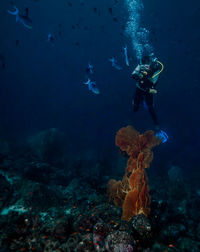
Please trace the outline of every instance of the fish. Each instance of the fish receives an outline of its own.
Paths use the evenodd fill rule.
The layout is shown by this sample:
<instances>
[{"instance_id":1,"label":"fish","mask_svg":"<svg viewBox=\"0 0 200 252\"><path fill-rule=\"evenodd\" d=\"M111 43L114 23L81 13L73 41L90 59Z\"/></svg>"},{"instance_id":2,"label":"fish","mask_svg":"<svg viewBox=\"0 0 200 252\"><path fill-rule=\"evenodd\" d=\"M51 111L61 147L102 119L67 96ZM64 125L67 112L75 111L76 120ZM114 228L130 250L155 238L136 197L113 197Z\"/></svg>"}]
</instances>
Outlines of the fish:
<instances>
[{"instance_id":1,"label":"fish","mask_svg":"<svg viewBox=\"0 0 200 252\"><path fill-rule=\"evenodd\" d=\"M88 68L87 66L86 72L89 74L93 74L93 70L94 68L92 64L88 63Z\"/></svg>"},{"instance_id":2,"label":"fish","mask_svg":"<svg viewBox=\"0 0 200 252\"><path fill-rule=\"evenodd\" d=\"M100 94L100 92L96 84L96 82L92 81L88 78L89 79L85 82L83 83L86 85L88 85L88 89L94 93L95 94Z\"/></svg>"},{"instance_id":3,"label":"fish","mask_svg":"<svg viewBox=\"0 0 200 252\"><path fill-rule=\"evenodd\" d=\"M32 29L32 21L28 16L28 8L25 9L25 15L23 15L19 13L19 10L15 5L14 8L16 10L12 11L8 10L7 12L12 15L16 16L16 22L19 23L23 24L24 26L25 27L29 29Z\"/></svg>"},{"instance_id":4,"label":"fish","mask_svg":"<svg viewBox=\"0 0 200 252\"><path fill-rule=\"evenodd\" d=\"M111 16L113 13L113 11L111 7L109 7L108 10Z\"/></svg>"},{"instance_id":5,"label":"fish","mask_svg":"<svg viewBox=\"0 0 200 252\"><path fill-rule=\"evenodd\" d=\"M49 33L47 37L47 41L53 44L55 39L53 35L50 33Z\"/></svg>"},{"instance_id":6,"label":"fish","mask_svg":"<svg viewBox=\"0 0 200 252\"><path fill-rule=\"evenodd\" d=\"M112 66L113 67L118 70L121 70L122 69L117 63L116 59L113 57L108 60L111 62Z\"/></svg>"}]
</instances>

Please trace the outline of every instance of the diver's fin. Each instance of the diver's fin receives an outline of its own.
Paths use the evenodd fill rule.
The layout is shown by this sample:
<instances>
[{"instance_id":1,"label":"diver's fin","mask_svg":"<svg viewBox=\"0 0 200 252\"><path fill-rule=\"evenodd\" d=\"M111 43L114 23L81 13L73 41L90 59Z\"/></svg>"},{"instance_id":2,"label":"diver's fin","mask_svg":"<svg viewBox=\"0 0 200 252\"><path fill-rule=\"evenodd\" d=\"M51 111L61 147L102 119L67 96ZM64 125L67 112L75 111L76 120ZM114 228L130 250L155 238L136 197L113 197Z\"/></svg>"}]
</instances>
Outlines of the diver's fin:
<instances>
[{"instance_id":1,"label":"diver's fin","mask_svg":"<svg viewBox=\"0 0 200 252\"><path fill-rule=\"evenodd\" d=\"M19 11L17 7L14 7L15 11L13 11L7 10L7 11L9 14L17 16L19 13Z\"/></svg>"},{"instance_id":2,"label":"diver's fin","mask_svg":"<svg viewBox=\"0 0 200 252\"><path fill-rule=\"evenodd\" d=\"M167 133L162 130L159 131L155 134L157 138L158 137L162 142L163 143L167 142L168 138L169 138L167 134Z\"/></svg>"}]
</instances>

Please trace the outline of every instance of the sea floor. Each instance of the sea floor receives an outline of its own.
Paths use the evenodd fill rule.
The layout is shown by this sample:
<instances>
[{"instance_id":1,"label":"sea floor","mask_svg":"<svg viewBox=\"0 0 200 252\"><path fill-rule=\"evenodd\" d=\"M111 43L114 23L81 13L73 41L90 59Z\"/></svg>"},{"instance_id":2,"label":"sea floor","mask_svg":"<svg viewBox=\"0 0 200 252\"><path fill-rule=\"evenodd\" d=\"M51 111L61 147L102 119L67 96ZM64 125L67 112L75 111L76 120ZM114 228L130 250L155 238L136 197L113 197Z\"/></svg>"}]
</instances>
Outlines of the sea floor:
<instances>
[{"instance_id":1,"label":"sea floor","mask_svg":"<svg viewBox=\"0 0 200 252\"><path fill-rule=\"evenodd\" d=\"M144 215L134 217L130 222L121 221L122 209L111 204L107 192L107 183L110 178L109 176L101 176L95 177L95 171L89 179L80 173L76 163L76 176L64 168L57 167L22 154L18 156L9 154L0 156L0 252L16 251L14 252L29 251L61 252L68 251L113 251L117 252L146 251L200 251L200 191L192 190L190 186L181 179L175 179L178 168L173 167L167 179L162 177L156 177L150 178L151 212L147 219ZM78 164L83 169L80 158ZM98 169L98 165L93 168Z\"/></svg>"}]
</instances>

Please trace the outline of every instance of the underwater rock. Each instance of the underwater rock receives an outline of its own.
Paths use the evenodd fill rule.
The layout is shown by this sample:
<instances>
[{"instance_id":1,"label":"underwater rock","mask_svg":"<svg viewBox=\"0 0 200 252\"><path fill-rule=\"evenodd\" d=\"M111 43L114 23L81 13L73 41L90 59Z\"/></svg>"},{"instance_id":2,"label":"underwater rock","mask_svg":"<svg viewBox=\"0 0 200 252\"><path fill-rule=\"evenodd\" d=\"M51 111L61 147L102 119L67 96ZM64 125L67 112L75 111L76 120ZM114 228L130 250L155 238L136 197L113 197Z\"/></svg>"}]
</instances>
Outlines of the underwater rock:
<instances>
[{"instance_id":1,"label":"underwater rock","mask_svg":"<svg viewBox=\"0 0 200 252\"><path fill-rule=\"evenodd\" d=\"M38 183L34 183L31 181L26 180L28 181L19 182L16 186L15 190L17 193L19 195L12 199L11 204L14 205L21 206L26 210L30 209L30 208L37 211L38 210L40 211L47 210L51 207L58 206L63 206L64 204L63 199L62 199L60 194L59 194L54 190L49 187L46 186Z\"/></svg>"},{"instance_id":2,"label":"underwater rock","mask_svg":"<svg viewBox=\"0 0 200 252\"><path fill-rule=\"evenodd\" d=\"M139 215L134 216L131 221L132 223L133 230L136 235L137 235L139 240L140 240L144 243L149 243L151 241L152 237L152 230L150 222L148 218L143 214L139 214Z\"/></svg>"},{"instance_id":3,"label":"underwater rock","mask_svg":"<svg viewBox=\"0 0 200 252\"><path fill-rule=\"evenodd\" d=\"M196 197L192 199L189 199L187 202L187 206L188 214L190 219L196 222L197 220L199 223L200 217L200 210L199 212L200 206L200 197Z\"/></svg>"},{"instance_id":4,"label":"underwater rock","mask_svg":"<svg viewBox=\"0 0 200 252\"><path fill-rule=\"evenodd\" d=\"M10 198L12 194L12 189L10 184L4 176L0 174L0 210L6 205L7 205Z\"/></svg>"},{"instance_id":5,"label":"underwater rock","mask_svg":"<svg viewBox=\"0 0 200 252\"><path fill-rule=\"evenodd\" d=\"M91 215L90 213L86 214L86 212L82 217L82 214L79 214L79 218L75 219L74 224L73 222L73 226L74 230L80 230L78 231L82 234L84 234L86 231L87 233L92 232L93 228L95 225L97 223L101 221L102 221L99 217L93 214Z\"/></svg>"},{"instance_id":6,"label":"underwater rock","mask_svg":"<svg viewBox=\"0 0 200 252\"><path fill-rule=\"evenodd\" d=\"M107 225L103 222L99 222L97 223L96 223L94 227L93 232L95 235L98 235L104 238L108 233L109 229Z\"/></svg>"},{"instance_id":7,"label":"underwater rock","mask_svg":"<svg viewBox=\"0 0 200 252\"><path fill-rule=\"evenodd\" d=\"M109 229L107 225L103 222L99 222L97 223L96 223L93 229L93 244L94 244L96 248L101 248L103 247L104 239L108 233Z\"/></svg>"},{"instance_id":8,"label":"underwater rock","mask_svg":"<svg viewBox=\"0 0 200 252\"><path fill-rule=\"evenodd\" d=\"M168 212L166 218L171 222L177 222L184 223L186 221L187 223L187 201L185 200L181 201L170 201Z\"/></svg>"},{"instance_id":9,"label":"underwater rock","mask_svg":"<svg viewBox=\"0 0 200 252\"><path fill-rule=\"evenodd\" d=\"M23 175L26 179L29 179L37 182L46 184L54 186L54 185L58 185L67 186L71 180L71 169L67 169L67 163L65 160L65 167L56 167L44 162L33 161L26 164Z\"/></svg>"},{"instance_id":10,"label":"underwater rock","mask_svg":"<svg viewBox=\"0 0 200 252\"><path fill-rule=\"evenodd\" d=\"M105 242L105 249L106 249L110 252L121 252L119 251L126 252L130 252L135 251L135 245L136 243L134 239L131 235L124 231L116 231L111 233L106 237Z\"/></svg>"},{"instance_id":11,"label":"underwater rock","mask_svg":"<svg viewBox=\"0 0 200 252\"><path fill-rule=\"evenodd\" d=\"M196 237L200 242L200 223L199 223L196 229L195 235L196 233Z\"/></svg>"},{"instance_id":12,"label":"underwater rock","mask_svg":"<svg viewBox=\"0 0 200 252\"><path fill-rule=\"evenodd\" d=\"M95 201L99 198L94 189L92 189L88 183L84 183L81 181L77 179L73 179L68 185L67 187L60 187L62 195L66 198L73 204L73 201L75 204L75 202L80 204L87 205L91 204L93 202L97 202Z\"/></svg>"},{"instance_id":13,"label":"underwater rock","mask_svg":"<svg viewBox=\"0 0 200 252\"><path fill-rule=\"evenodd\" d=\"M72 225L70 217L67 221L65 220L61 222L57 222L56 226L53 233L56 238L62 240L66 239L70 234L72 231Z\"/></svg>"},{"instance_id":14,"label":"underwater rock","mask_svg":"<svg viewBox=\"0 0 200 252\"><path fill-rule=\"evenodd\" d=\"M37 252L38 251L42 251L41 244L41 238L40 236L43 230L42 224L43 224L35 214L35 216L30 212L19 215L15 212L13 212L6 216L1 216L0 221L0 229L4 228L3 229L3 234L1 237L1 241L2 241L5 246L6 244L7 250L5 251L20 251L21 248L26 247L29 252L28 247L32 250L31 248L36 246L36 243L38 248ZM37 243L36 242L34 238L35 237L37 237ZM2 230L0 230L1 234Z\"/></svg>"},{"instance_id":15,"label":"underwater rock","mask_svg":"<svg viewBox=\"0 0 200 252\"><path fill-rule=\"evenodd\" d=\"M153 237L157 237L159 235L160 231L165 224L166 224L166 220L167 216L166 216L168 212L167 211L167 202L163 200L158 200L153 199L151 202L151 212L149 218L151 223L152 229Z\"/></svg>"},{"instance_id":16,"label":"underwater rock","mask_svg":"<svg viewBox=\"0 0 200 252\"><path fill-rule=\"evenodd\" d=\"M179 166L172 166L168 171L168 177L170 182L175 182L179 180L181 180L182 182L183 178L183 177L181 169Z\"/></svg>"},{"instance_id":17,"label":"underwater rock","mask_svg":"<svg viewBox=\"0 0 200 252\"><path fill-rule=\"evenodd\" d=\"M170 198L176 200L184 200L187 196L187 190L185 182L184 183L182 172L180 167L176 166L173 166L169 169L168 174L169 183L168 186L168 193Z\"/></svg>"},{"instance_id":18,"label":"underwater rock","mask_svg":"<svg viewBox=\"0 0 200 252\"><path fill-rule=\"evenodd\" d=\"M168 188L168 195L170 200L172 201L176 201L177 203L186 199L188 196L190 192L189 188L187 187L186 183L180 180L175 181L177 182L173 182L169 183Z\"/></svg>"},{"instance_id":19,"label":"underwater rock","mask_svg":"<svg viewBox=\"0 0 200 252\"><path fill-rule=\"evenodd\" d=\"M31 192L29 190L29 195L30 196L26 197L25 203L28 207L32 207L34 209L46 210L54 206L60 206L64 205L63 201L57 193L49 188L46 187L42 185L36 185L36 189L35 187ZM25 188L26 192L27 194L27 190Z\"/></svg>"},{"instance_id":20,"label":"underwater rock","mask_svg":"<svg viewBox=\"0 0 200 252\"><path fill-rule=\"evenodd\" d=\"M82 236L82 237L81 241L78 244L76 248L76 251L79 252L84 252L82 251L90 252L94 252L95 250L94 246L91 240L90 234L86 235Z\"/></svg>"},{"instance_id":21,"label":"underwater rock","mask_svg":"<svg viewBox=\"0 0 200 252\"><path fill-rule=\"evenodd\" d=\"M167 226L163 229L162 229L160 234L159 237L161 240L162 241L166 243L171 243L176 242L179 237L180 239L180 236L185 234L186 230L186 227L182 224L172 224L168 226Z\"/></svg>"},{"instance_id":22,"label":"underwater rock","mask_svg":"<svg viewBox=\"0 0 200 252\"><path fill-rule=\"evenodd\" d=\"M66 139L65 135L56 129L52 128L45 131L40 132L37 134L33 136L28 139L28 143L34 154L41 160L45 162L56 164L60 162L60 160L63 160L66 149Z\"/></svg>"},{"instance_id":23,"label":"underwater rock","mask_svg":"<svg viewBox=\"0 0 200 252\"><path fill-rule=\"evenodd\" d=\"M26 166L25 172L24 174L27 179L28 179L42 183L49 183L49 176L53 171L52 167L49 164L45 163L35 162L31 162L30 164Z\"/></svg>"},{"instance_id":24,"label":"underwater rock","mask_svg":"<svg viewBox=\"0 0 200 252\"><path fill-rule=\"evenodd\" d=\"M1 242L7 248L6 252L9 251L49 251L56 251L56 249L64 249L61 251L68 251L69 245L68 239L70 239L68 235L72 231L70 221L69 223L67 218L63 215L62 219L57 216L51 219L49 215L47 219L43 220L37 215L33 212L29 212L19 215L13 212L7 216L3 216L0 220L0 232L4 234L0 236L0 245L2 249ZM9 225L6 224L9 223Z\"/></svg>"},{"instance_id":25,"label":"underwater rock","mask_svg":"<svg viewBox=\"0 0 200 252\"><path fill-rule=\"evenodd\" d=\"M176 251L195 252L199 252L200 250L200 242L198 241L196 241L186 237L183 237L179 239L178 242L178 246L179 250Z\"/></svg>"},{"instance_id":26,"label":"underwater rock","mask_svg":"<svg viewBox=\"0 0 200 252\"><path fill-rule=\"evenodd\" d=\"M166 247L166 246L163 245L159 243L154 243L152 247L152 251L155 252L168 251Z\"/></svg>"}]
</instances>

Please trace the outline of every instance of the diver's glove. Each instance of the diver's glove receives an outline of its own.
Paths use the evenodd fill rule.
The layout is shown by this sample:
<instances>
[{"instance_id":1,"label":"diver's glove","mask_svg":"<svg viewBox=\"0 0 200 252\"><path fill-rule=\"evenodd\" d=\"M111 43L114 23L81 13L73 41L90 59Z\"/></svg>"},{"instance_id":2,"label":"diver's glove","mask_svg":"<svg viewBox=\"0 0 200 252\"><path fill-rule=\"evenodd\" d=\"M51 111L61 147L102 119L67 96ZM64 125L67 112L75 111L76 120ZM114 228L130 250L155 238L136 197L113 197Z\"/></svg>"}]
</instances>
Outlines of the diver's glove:
<instances>
[{"instance_id":1,"label":"diver's glove","mask_svg":"<svg viewBox=\"0 0 200 252\"><path fill-rule=\"evenodd\" d=\"M157 90L153 88L150 88L149 91L149 93L156 94L157 94Z\"/></svg>"}]
</instances>

